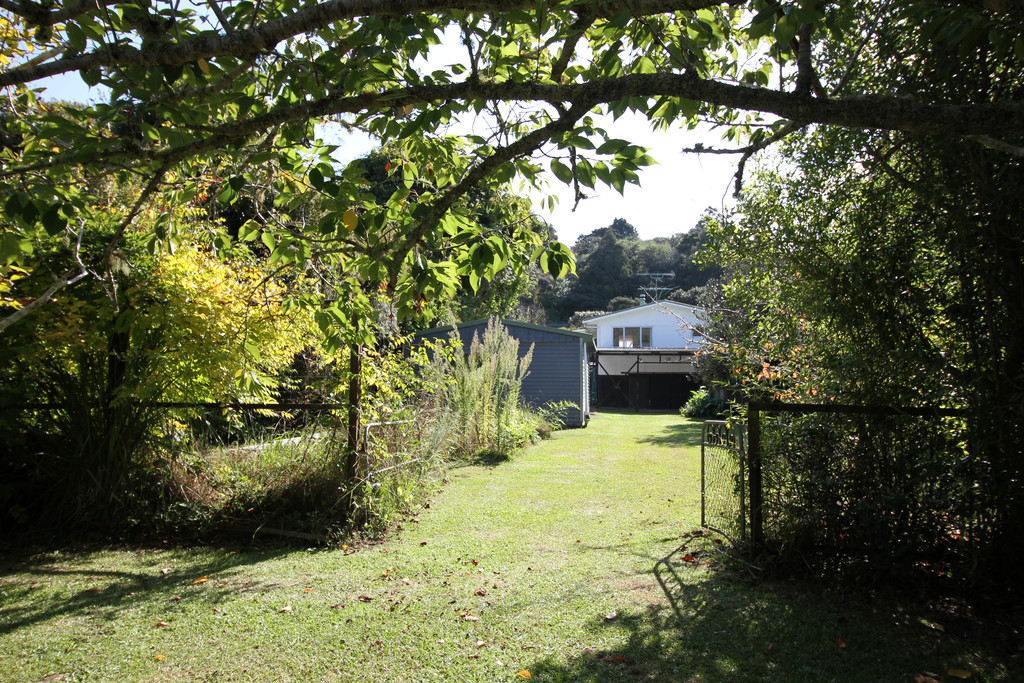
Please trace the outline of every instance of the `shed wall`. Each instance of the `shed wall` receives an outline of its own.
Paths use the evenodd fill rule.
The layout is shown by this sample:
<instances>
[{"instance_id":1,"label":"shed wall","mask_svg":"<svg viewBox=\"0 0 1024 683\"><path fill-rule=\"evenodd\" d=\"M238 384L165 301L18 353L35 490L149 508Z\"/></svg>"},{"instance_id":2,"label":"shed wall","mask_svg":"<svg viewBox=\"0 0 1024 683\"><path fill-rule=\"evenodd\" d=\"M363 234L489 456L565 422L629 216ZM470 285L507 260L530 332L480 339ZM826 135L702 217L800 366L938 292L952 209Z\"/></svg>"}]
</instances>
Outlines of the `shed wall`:
<instances>
[{"instance_id":1,"label":"shed wall","mask_svg":"<svg viewBox=\"0 0 1024 683\"><path fill-rule=\"evenodd\" d=\"M536 407L543 407L551 402L566 401L572 402L576 407L563 412L562 419L567 426L585 426L590 410L589 376L585 348L580 337L541 329L506 324L505 328L511 336L519 341L518 353L521 359L533 345L534 352L527 376L523 379L522 396L524 401ZM486 328L486 324L458 326L458 333L465 347L470 345L475 334L481 338ZM451 331L420 333L420 339L441 340L449 338Z\"/></svg>"}]
</instances>

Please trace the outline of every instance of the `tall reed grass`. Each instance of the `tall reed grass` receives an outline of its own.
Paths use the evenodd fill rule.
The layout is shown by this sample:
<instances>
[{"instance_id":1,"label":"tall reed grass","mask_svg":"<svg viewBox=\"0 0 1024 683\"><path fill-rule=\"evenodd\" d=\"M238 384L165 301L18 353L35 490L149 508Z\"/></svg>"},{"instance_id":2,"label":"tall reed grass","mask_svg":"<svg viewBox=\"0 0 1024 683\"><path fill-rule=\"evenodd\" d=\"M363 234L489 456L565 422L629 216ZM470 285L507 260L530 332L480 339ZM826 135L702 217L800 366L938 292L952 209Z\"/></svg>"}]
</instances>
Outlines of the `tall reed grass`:
<instances>
[{"instance_id":1,"label":"tall reed grass","mask_svg":"<svg viewBox=\"0 0 1024 683\"><path fill-rule=\"evenodd\" d=\"M484 455L493 457L508 458L537 436L543 427L544 419L522 402L522 382L528 374L533 352L532 346L525 354L519 355L519 341L511 337L498 320L491 318L482 338L475 334L463 361L456 360L450 367L450 380L446 386L446 404L454 415L459 426L456 454L463 457Z\"/></svg>"}]
</instances>

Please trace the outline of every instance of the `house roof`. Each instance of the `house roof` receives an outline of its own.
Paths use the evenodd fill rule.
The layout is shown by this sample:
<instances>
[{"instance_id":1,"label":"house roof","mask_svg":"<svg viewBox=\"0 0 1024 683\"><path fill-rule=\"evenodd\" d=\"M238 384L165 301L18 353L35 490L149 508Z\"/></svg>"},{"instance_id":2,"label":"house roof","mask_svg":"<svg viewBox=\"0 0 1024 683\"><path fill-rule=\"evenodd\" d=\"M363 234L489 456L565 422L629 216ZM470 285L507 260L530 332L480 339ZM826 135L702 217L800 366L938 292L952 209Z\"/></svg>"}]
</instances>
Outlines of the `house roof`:
<instances>
[{"instance_id":1,"label":"house roof","mask_svg":"<svg viewBox=\"0 0 1024 683\"><path fill-rule=\"evenodd\" d=\"M692 312L703 311L705 310L701 307L669 301L661 301L621 310L590 318L584 319L582 324L587 325L599 322L606 322L620 316L626 314L630 314L647 309L659 309L672 311L674 309L683 309Z\"/></svg>"},{"instance_id":2,"label":"house roof","mask_svg":"<svg viewBox=\"0 0 1024 683\"><path fill-rule=\"evenodd\" d=\"M579 338L585 341L591 341L593 337L589 333L573 331L505 319L499 319L505 327L515 327L571 337ZM484 328L489 323L489 319L485 318L430 329L417 332L418 335L433 335L450 332L456 328L465 329L479 326Z\"/></svg>"}]
</instances>

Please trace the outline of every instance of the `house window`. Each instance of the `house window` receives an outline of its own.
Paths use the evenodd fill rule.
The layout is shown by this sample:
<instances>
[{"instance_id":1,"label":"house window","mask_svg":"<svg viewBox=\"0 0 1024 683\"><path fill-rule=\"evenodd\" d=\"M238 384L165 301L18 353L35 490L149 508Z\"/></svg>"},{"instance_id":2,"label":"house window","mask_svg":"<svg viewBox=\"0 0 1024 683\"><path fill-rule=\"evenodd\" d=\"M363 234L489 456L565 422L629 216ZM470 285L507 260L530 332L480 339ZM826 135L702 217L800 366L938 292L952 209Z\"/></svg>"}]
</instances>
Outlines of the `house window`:
<instances>
[{"instance_id":1,"label":"house window","mask_svg":"<svg viewBox=\"0 0 1024 683\"><path fill-rule=\"evenodd\" d=\"M613 328L613 346L617 348L651 348L651 327L624 327L622 328Z\"/></svg>"}]
</instances>

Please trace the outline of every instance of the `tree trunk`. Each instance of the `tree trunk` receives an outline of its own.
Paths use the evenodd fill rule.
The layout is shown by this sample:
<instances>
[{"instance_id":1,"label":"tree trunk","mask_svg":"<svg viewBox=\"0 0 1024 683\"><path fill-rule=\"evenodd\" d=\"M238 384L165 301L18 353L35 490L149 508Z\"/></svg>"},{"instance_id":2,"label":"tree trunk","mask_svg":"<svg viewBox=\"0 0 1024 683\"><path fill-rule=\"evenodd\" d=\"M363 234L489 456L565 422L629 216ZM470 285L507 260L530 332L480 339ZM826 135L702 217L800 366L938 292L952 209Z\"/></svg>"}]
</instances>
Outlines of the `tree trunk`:
<instances>
[{"instance_id":1,"label":"tree trunk","mask_svg":"<svg viewBox=\"0 0 1024 683\"><path fill-rule=\"evenodd\" d=\"M363 346L358 344L350 348L349 369L350 374L347 401L347 438L346 457L344 471L344 484L346 491L345 507L346 515L350 517L354 511L354 497L358 472L358 461L360 450L360 446L362 383L361 379ZM353 329L358 331L360 322L358 312L352 318Z\"/></svg>"}]
</instances>

